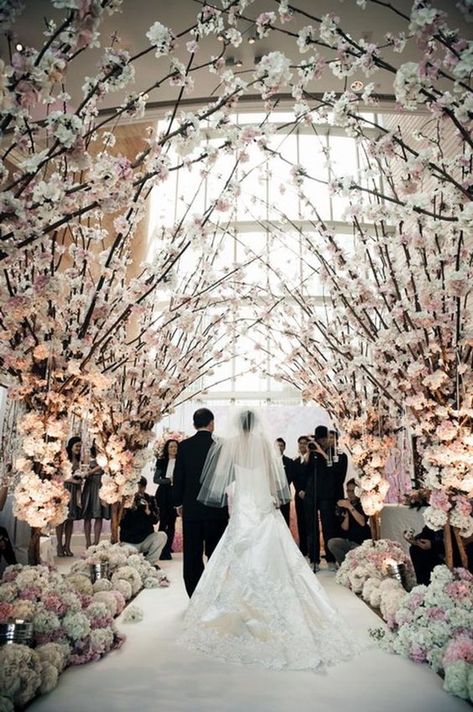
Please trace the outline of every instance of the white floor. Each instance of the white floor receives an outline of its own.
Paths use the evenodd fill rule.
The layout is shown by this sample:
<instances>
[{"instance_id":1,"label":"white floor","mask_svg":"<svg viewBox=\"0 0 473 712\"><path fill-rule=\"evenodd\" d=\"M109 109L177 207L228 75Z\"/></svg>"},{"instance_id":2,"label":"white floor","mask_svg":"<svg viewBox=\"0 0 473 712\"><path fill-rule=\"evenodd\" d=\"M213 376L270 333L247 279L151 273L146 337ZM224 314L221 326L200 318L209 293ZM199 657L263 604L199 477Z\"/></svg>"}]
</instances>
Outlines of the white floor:
<instances>
[{"instance_id":1,"label":"white floor","mask_svg":"<svg viewBox=\"0 0 473 712\"><path fill-rule=\"evenodd\" d=\"M468 704L443 692L441 680L426 667L372 648L355 659L323 673L277 672L222 663L178 647L174 641L187 599L182 583L180 555L174 555L173 562L163 562L172 580L170 589L143 590L134 602L144 610L144 620L137 624L121 624L119 628L127 634L127 640L121 649L110 654L97 663L68 669L61 677L58 687L51 693L40 698L28 708L33 712L151 712L244 712L459 712L472 709ZM323 571L317 575L342 614L359 633L380 625L380 619L349 591L335 584L334 574Z\"/></svg>"}]
</instances>

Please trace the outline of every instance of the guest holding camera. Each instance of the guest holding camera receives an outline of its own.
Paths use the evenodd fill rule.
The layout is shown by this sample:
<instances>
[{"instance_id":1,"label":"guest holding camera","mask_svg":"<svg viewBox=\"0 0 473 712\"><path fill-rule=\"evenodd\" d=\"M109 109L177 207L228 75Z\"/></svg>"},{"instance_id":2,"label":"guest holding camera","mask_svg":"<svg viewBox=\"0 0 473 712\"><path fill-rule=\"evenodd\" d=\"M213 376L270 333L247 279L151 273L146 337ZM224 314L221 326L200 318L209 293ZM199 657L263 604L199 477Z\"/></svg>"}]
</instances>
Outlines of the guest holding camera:
<instances>
[{"instance_id":1,"label":"guest holding camera","mask_svg":"<svg viewBox=\"0 0 473 712\"><path fill-rule=\"evenodd\" d=\"M320 524L324 541L325 557L329 570L336 571L335 559L328 546L328 541L334 538L337 530L335 512L337 499L343 496L343 487L340 481L338 471L334 470L331 455L329 451L329 432L326 426L320 425L315 428L314 439L308 443L309 454L307 470L307 480L303 496L306 510L309 554L310 559L317 571L320 566Z\"/></svg>"},{"instance_id":2,"label":"guest holding camera","mask_svg":"<svg viewBox=\"0 0 473 712\"><path fill-rule=\"evenodd\" d=\"M154 526L158 521L158 514L154 499L146 493L147 479L141 476L138 486L138 490L134 497L132 506L125 509L120 524L120 541L134 546L138 552L143 554L148 562L159 569L158 561L167 540L167 535L163 532L154 532Z\"/></svg>"},{"instance_id":3,"label":"guest holding camera","mask_svg":"<svg viewBox=\"0 0 473 712\"><path fill-rule=\"evenodd\" d=\"M156 502L159 512L159 530L165 532L167 536L167 541L161 555L161 560L172 560L172 548L175 532L175 526L177 514L173 504L172 495L172 489L174 470L178 449L178 441L173 439L168 439L164 445L162 458L157 459L155 468L154 483L158 485L155 496Z\"/></svg>"},{"instance_id":4,"label":"guest holding camera","mask_svg":"<svg viewBox=\"0 0 473 712\"><path fill-rule=\"evenodd\" d=\"M356 483L354 479L350 479L346 485L347 499L342 499L337 501L336 514L340 521L341 536L332 538L328 542L328 547L335 559L338 565L342 564L348 552L358 547L362 542L371 537L371 532L368 522L368 518L363 511L360 500L356 497L355 492Z\"/></svg>"}]
</instances>

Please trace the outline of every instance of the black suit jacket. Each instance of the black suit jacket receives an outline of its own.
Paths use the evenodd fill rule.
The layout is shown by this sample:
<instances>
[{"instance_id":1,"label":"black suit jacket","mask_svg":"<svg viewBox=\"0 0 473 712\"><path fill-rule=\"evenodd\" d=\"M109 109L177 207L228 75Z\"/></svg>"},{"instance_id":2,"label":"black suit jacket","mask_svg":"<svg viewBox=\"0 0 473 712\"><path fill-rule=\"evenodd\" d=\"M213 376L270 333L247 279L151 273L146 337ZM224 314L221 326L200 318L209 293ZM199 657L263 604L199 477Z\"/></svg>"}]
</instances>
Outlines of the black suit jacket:
<instances>
[{"instance_id":1,"label":"black suit jacket","mask_svg":"<svg viewBox=\"0 0 473 712\"><path fill-rule=\"evenodd\" d=\"M333 463L330 467L324 457L318 453L311 452L308 463L307 468L308 473L306 490L306 496L310 499L314 499L314 483L315 485L315 497L317 501L331 501L335 502L339 499L344 498L343 489L343 482L340 477L344 467L337 467L338 463Z\"/></svg>"},{"instance_id":2,"label":"black suit jacket","mask_svg":"<svg viewBox=\"0 0 473 712\"><path fill-rule=\"evenodd\" d=\"M288 486L292 483L294 479L294 475L293 468L294 462L287 456L283 455L282 458L283 465L287 480Z\"/></svg>"},{"instance_id":3,"label":"black suit jacket","mask_svg":"<svg viewBox=\"0 0 473 712\"><path fill-rule=\"evenodd\" d=\"M296 496L299 491L306 491L307 483L309 472L308 464L305 462L301 462L300 456L292 461L293 482L296 492Z\"/></svg>"},{"instance_id":4,"label":"black suit jacket","mask_svg":"<svg viewBox=\"0 0 473 712\"><path fill-rule=\"evenodd\" d=\"M194 436L181 442L179 446L173 478L173 500L174 506L183 506L182 518L188 520L228 520L228 507L220 508L208 507L197 501L197 497L201 487L200 479L205 461L209 450L213 442L211 433L207 431L198 431Z\"/></svg>"}]
</instances>

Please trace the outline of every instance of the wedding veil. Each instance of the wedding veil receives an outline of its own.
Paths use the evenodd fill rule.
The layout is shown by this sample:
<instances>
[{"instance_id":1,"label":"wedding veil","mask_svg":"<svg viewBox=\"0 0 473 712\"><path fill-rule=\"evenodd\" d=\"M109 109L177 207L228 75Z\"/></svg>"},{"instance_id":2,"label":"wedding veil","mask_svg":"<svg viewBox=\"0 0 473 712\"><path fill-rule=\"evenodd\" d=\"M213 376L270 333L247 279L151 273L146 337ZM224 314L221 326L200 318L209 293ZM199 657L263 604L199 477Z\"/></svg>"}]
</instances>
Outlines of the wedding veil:
<instances>
[{"instance_id":1,"label":"wedding veil","mask_svg":"<svg viewBox=\"0 0 473 712\"><path fill-rule=\"evenodd\" d=\"M255 478L260 478L255 483L255 487L265 486L278 506L290 501L290 492L281 458L265 432L261 417L254 410L242 410L234 416L232 426L227 429L226 438L215 441L209 451L201 476L201 488L197 499L207 506L222 507L227 504L228 488L235 479L235 466L255 471Z\"/></svg>"}]
</instances>

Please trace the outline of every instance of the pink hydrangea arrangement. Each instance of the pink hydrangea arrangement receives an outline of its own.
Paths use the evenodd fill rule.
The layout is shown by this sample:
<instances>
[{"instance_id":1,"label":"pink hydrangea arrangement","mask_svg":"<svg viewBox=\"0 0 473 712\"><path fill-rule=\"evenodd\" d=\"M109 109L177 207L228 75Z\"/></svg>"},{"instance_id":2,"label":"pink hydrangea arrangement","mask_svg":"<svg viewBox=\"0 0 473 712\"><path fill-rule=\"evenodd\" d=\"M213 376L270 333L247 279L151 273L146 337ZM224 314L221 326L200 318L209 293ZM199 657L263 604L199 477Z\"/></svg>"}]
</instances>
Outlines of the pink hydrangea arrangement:
<instances>
[{"instance_id":1,"label":"pink hydrangea arrangement","mask_svg":"<svg viewBox=\"0 0 473 712\"><path fill-rule=\"evenodd\" d=\"M420 585L414 588L400 600L398 608L390 625L392 629L389 633L378 629L372 632L373 637L380 639L382 646L389 650L407 657L416 662L427 663L437 672L444 674L444 689L458 696L473 702L473 575L463 568L451 570L444 565L434 568L429 586Z\"/></svg>"},{"instance_id":2,"label":"pink hydrangea arrangement","mask_svg":"<svg viewBox=\"0 0 473 712\"><path fill-rule=\"evenodd\" d=\"M22 645L10 645L0 648L0 696L6 700L5 705L24 705L36 695L48 692L55 687L59 676L66 666L80 664L98 659L112 649L120 646L124 640L113 624L113 618L123 610L126 602L119 591L101 594L110 596L113 607L109 608L94 591L91 581L83 575L76 573L66 576L45 566L28 566L16 565L6 568L0 587L0 623L19 618L32 622L34 650Z\"/></svg>"}]
</instances>

